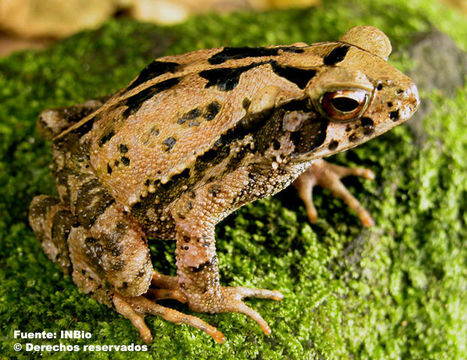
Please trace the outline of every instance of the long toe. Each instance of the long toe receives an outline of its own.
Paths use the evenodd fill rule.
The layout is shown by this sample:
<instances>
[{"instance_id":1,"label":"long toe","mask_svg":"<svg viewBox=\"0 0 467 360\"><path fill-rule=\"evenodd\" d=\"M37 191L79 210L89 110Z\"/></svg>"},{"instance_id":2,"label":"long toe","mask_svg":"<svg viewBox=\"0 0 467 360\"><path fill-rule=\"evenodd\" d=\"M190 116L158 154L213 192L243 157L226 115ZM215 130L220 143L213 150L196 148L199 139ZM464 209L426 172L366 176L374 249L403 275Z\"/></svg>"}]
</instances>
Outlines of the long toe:
<instances>
[{"instance_id":1,"label":"long toe","mask_svg":"<svg viewBox=\"0 0 467 360\"><path fill-rule=\"evenodd\" d=\"M197 317L181 313L181 312L162 306L142 296L132 297L124 297L117 293L115 293L113 299L116 310L125 317L130 320L140 333L143 339L147 343L152 341L152 336L150 331L144 321L143 316L147 314L157 315L168 321L178 324L188 324L205 332L213 338L217 343L221 343L225 341L224 335L216 328L210 325Z\"/></svg>"}]
</instances>

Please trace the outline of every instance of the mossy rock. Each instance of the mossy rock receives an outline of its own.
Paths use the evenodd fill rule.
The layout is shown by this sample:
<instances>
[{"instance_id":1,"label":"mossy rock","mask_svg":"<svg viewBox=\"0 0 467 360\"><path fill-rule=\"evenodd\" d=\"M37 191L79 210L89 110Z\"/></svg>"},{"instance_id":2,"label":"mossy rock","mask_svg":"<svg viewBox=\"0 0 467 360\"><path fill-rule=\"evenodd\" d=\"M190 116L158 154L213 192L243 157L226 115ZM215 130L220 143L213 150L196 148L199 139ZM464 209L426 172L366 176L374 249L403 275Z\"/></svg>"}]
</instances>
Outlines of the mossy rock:
<instances>
[{"instance_id":1,"label":"mossy rock","mask_svg":"<svg viewBox=\"0 0 467 360\"><path fill-rule=\"evenodd\" d=\"M200 315L202 319L218 327L227 337L226 343L218 345L202 332L184 325L178 326L155 317L146 317L155 339L146 352L42 352L43 358L62 359L338 359L466 359L466 279L467 167L466 87L457 90L454 98L445 99L438 92L422 93L422 98L432 101L434 111L422 122L427 134L422 144L414 145L414 136L406 124L354 150L333 157L332 162L371 168L378 176L373 182L350 178L345 182L373 215L377 224L369 229L363 228L356 216L326 191L317 191L315 197L321 219L314 225L308 224L304 209L293 190L289 189L275 197L248 205L216 227L222 284L279 289L286 295L282 302L248 299L249 304L261 313L274 330L266 337L252 320L238 314ZM143 66L157 56L223 45L240 46L335 40L352 26L367 24L379 27L392 39L395 50L390 62L405 72L415 66L405 51L416 34L437 27L454 38L460 48L467 48L467 27L464 19L432 1L378 0L350 1L336 0L327 2L320 8L280 11L257 14L243 13L226 16L211 15L195 18L182 25L166 28L124 20L113 20L100 29L77 34L44 51L18 53L0 61L0 316L2 335L0 359L41 357L39 353L12 350L15 343L90 345L143 344L137 332L126 319L80 292L44 254L27 223L28 204L36 194L56 192L48 168L51 158L48 144L35 131L35 121L41 110L80 102L116 91L129 82ZM14 340L14 330L34 332L46 331L79 330L92 332L92 339ZM161 272L174 274L174 243L154 242L151 246L155 267ZM168 301L168 306L190 313L183 305Z\"/></svg>"}]
</instances>

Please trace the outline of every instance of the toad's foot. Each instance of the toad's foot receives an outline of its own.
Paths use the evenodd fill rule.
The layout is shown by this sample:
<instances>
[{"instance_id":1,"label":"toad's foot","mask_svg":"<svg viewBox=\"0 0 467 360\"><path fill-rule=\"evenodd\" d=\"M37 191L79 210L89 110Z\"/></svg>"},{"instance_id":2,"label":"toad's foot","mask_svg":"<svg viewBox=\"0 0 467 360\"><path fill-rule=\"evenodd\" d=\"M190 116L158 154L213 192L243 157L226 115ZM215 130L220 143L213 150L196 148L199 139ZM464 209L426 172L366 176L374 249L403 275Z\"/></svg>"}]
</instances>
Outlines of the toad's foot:
<instances>
[{"instance_id":1,"label":"toad's foot","mask_svg":"<svg viewBox=\"0 0 467 360\"><path fill-rule=\"evenodd\" d=\"M187 324L204 331L214 339L218 343L224 342L225 338L223 334L214 327L206 323L197 317L184 314L175 310L160 305L150 300L143 296L129 297L125 297L115 292L113 298L113 302L117 311L125 317L130 320L140 333L143 339L147 344L153 340L151 332L145 323L144 318L145 314L150 314L159 316L168 321L178 324Z\"/></svg>"},{"instance_id":2,"label":"toad's foot","mask_svg":"<svg viewBox=\"0 0 467 360\"><path fill-rule=\"evenodd\" d=\"M283 299L283 294L278 291L263 289L252 289L244 287L225 287L219 286L199 296L194 296L190 299L179 290L177 277L172 277L160 274L155 272L152 282L153 286L161 287L158 289L151 289L147 292L158 299L174 299L184 303L188 303L189 307L195 311L210 313L235 312L241 313L247 315L257 322L265 334L269 335L272 332L269 326L259 313L248 306L242 300L246 297L252 297L276 300L277 301Z\"/></svg>"},{"instance_id":3,"label":"toad's foot","mask_svg":"<svg viewBox=\"0 0 467 360\"><path fill-rule=\"evenodd\" d=\"M363 207L357 199L349 192L340 179L347 176L359 176L371 180L375 178L374 174L371 170L362 168L349 168L331 164L321 159L314 162L304 173L297 178L293 184L297 188L300 198L304 201L306 208L308 217L311 223L316 222L318 215L312 199L312 189L316 185L329 189L333 195L341 199L352 209L356 211L362 222L366 226L370 226L374 225L374 221L369 213Z\"/></svg>"},{"instance_id":4,"label":"toad's foot","mask_svg":"<svg viewBox=\"0 0 467 360\"><path fill-rule=\"evenodd\" d=\"M248 316L257 322L266 335L270 334L271 330L267 322L263 319L259 313L251 308L242 301L246 297L253 297L266 299L270 299L278 301L283 299L283 294L278 291L263 289L254 289L243 287L227 287L219 286L218 293L214 296L206 296L189 303L190 307L195 310L211 313L234 312L241 313Z\"/></svg>"}]
</instances>

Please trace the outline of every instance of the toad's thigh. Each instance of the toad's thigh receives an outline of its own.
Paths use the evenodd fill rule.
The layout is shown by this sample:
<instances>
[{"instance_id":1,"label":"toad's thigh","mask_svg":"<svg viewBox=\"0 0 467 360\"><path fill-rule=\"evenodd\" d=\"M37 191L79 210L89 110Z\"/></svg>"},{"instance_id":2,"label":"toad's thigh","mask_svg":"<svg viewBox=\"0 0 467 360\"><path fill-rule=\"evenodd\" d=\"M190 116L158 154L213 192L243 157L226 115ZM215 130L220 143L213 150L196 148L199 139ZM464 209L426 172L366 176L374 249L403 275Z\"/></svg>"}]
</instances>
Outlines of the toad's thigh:
<instances>
[{"instance_id":1,"label":"toad's thigh","mask_svg":"<svg viewBox=\"0 0 467 360\"><path fill-rule=\"evenodd\" d=\"M106 295L101 292L105 289L111 292L115 290L125 296L136 296L145 293L149 287L153 273L146 237L140 226L135 219L124 211L122 207L114 203L98 216L92 226L88 227L81 225L71 229L68 241L70 256L73 267L73 281L86 293L92 293L102 302L107 302L101 297Z\"/></svg>"}]
</instances>

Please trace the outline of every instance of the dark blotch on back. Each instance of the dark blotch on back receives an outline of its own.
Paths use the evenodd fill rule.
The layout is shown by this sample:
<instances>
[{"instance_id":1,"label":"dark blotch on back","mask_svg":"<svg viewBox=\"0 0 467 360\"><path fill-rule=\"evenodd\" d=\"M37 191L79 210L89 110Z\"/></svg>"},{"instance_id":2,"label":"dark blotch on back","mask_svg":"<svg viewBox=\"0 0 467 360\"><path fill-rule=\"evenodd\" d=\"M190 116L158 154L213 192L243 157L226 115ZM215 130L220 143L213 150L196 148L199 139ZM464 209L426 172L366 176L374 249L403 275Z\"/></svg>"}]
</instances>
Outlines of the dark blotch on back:
<instances>
[{"instance_id":1,"label":"dark blotch on back","mask_svg":"<svg viewBox=\"0 0 467 360\"><path fill-rule=\"evenodd\" d=\"M122 164L126 166L128 166L130 163L130 159L128 157L124 156L122 156L121 159Z\"/></svg>"},{"instance_id":2,"label":"dark blotch on back","mask_svg":"<svg viewBox=\"0 0 467 360\"><path fill-rule=\"evenodd\" d=\"M186 122L188 120L192 120L200 116L201 115L201 111L197 108L195 108L182 115L182 117L177 120L178 125L179 124L182 124Z\"/></svg>"},{"instance_id":3,"label":"dark blotch on back","mask_svg":"<svg viewBox=\"0 0 467 360\"><path fill-rule=\"evenodd\" d=\"M180 78L172 78L153 85L124 100L122 102L127 108L123 113L123 117L128 117L133 114L137 112L144 102L149 99L156 94L163 91L171 88L179 83Z\"/></svg>"},{"instance_id":4,"label":"dark blotch on back","mask_svg":"<svg viewBox=\"0 0 467 360\"><path fill-rule=\"evenodd\" d=\"M367 117L362 117L361 120L361 124L363 128L363 132L365 135L369 135L373 133L374 131L374 122L371 118Z\"/></svg>"},{"instance_id":5,"label":"dark blotch on back","mask_svg":"<svg viewBox=\"0 0 467 360\"><path fill-rule=\"evenodd\" d=\"M361 119L361 123L364 128L372 128L374 125L374 123L372 119L368 117L362 117Z\"/></svg>"},{"instance_id":6,"label":"dark blotch on back","mask_svg":"<svg viewBox=\"0 0 467 360\"><path fill-rule=\"evenodd\" d=\"M206 111L203 116L208 121L213 120L221 109L221 106L219 102L215 101L214 101L207 105L206 110Z\"/></svg>"},{"instance_id":7,"label":"dark blotch on back","mask_svg":"<svg viewBox=\"0 0 467 360\"><path fill-rule=\"evenodd\" d=\"M274 56L278 56L280 50L288 52L298 53L302 53L305 51L303 49L293 46L285 46L283 47L270 48L258 47L226 47L221 51L215 54L210 58L208 60L209 63L213 65L222 63L228 60L235 59L241 59L251 57L259 57Z\"/></svg>"},{"instance_id":8,"label":"dark blotch on back","mask_svg":"<svg viewBox=\"0 0 467 360\"><path fill-rule=\"evenodd\" d=\"M271 62L272 70L278 75L286 79L291 82L295 83L300 89L304 89L309 81L315 76L317 70L309 69L302 69L290 66L281 66L274 61Z\"/></svg>"},{"instance_id":9,"label":"dark blotch on back","mask_svg":"<svg viewBox=\"0 0 467 360\"><path fill-rule=\"evenodd\" d=\"M391 118L393 121L397 121L399 118L399 110L396 110L389 113L390 120Z\"/></svg>"},{"instance_id":10,"label":"dark blotch on back","mask_svg":"<svg viewBox=\"0 0 467 360\"><path fill-rule=\"evenodd\" d=\"M131 83L127 89L128 91L151 79L161 75L168 72L174 73L178 68L180 64L173 62L163 62L155 60L144 68L135 80Z\"/></svg>"},{"instance_id":11,"label":"dark blotch on back","mask_svg":"<svg viewBox=\"0 0 467 360\"><path fill-rule=\"evenodd\" d=\"M112 138L115 134L113 130L112 130L105 134L100 138L98 143L99 147L101 147Z\"/></svg>"},{"instance_id":12,"label":"dark blotch on back","mask_svg":"<svg viewBox=\"0 0 467 360\"><path fill-rule=\"evenodd\" d=\"M234 89L238 84L241 74L255 67L265 64L269 62L259 62L257 63L253 63L249 65L235 68L219 68L208 70L201 71L199 74L203 79L209 80L205 87L206 88L213 86L217 86L218 90L223 91L229 91Z\"/></svg>"},{"instance_id":13,"label":"dark blotch on back","mask_svg":"<svg viewBox=\"0 0 467 360\"><path fill-rule=\"evenodd\" d=\"M167 146L167 147L166 151L168 152L172 149L176 142L176 139L172 137L169 137L163 141L163 144Z\"/></svg>"},{"instance_id":14,"label":"dark blotch on back","mask_svg":"<svg viewBox=\"0 0 467 360\"><path fill-rule=\"evenodd\" d=\"M242 102L242 106L245 110L249 110L248 109L251 103L251 100L247 98L244 98Z\"/></svg>"},{"instance_id":15,"label":"dark blotch on back","mask_svg":"<svg viewBox=\"0 0 467 360\"><path fill-rule=\"evenodd\" d=\"M329 145L328 148L330 150L334 150L338 147L339 143L338 141L334 140L332 140Z\"/></svg>"},{"instance_id":16,"label":"dark blotch on back","mask_svg":"<svg viewBox=\"0 0 467 360\"><path fill-rule=\"evenodd\" d=\"M124 154L128 152L128 148L125 144L121 144L120 143L119 148L120 153Z\"/></svg>"},{"instance_id":17,"label":"dark blotch on back","mask_svg":"<svg viewBox=\"0 0 467 360\"><path fill-rule=\"evenodd\" d=\"M344 45L338 47L334 49L325 57L324 57L323 61L325 65L334 65L344 60L345 57L350 47L348 45Z\"/></svg>"}]
</instances>

